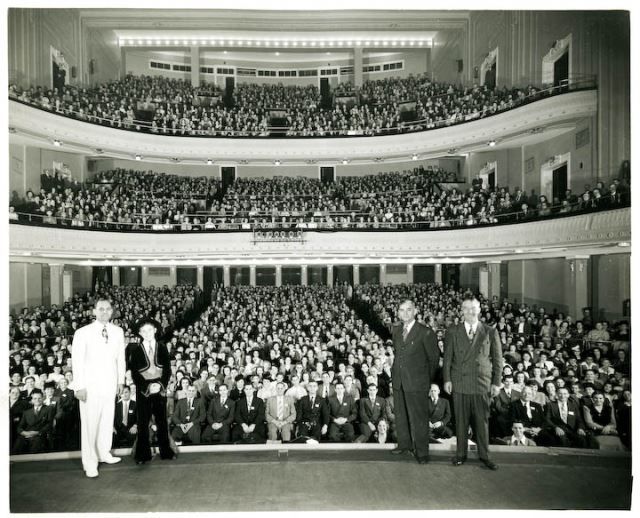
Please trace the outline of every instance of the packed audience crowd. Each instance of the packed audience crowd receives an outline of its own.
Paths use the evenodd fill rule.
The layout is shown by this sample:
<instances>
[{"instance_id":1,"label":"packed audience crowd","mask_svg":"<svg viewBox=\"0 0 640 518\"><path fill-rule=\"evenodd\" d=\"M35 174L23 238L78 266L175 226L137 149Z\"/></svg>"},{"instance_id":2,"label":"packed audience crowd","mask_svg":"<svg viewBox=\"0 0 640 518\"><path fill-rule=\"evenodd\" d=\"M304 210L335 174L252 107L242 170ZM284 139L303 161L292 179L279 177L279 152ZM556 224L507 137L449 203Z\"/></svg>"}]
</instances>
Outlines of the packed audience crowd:
<instances>
[{"instance_id":1,"label":"packed audience crowd","mask_svg":"<svg viewBox=\"0 0 640 518\"><path fill-rule=\"evenodd\" d=\"M115 321L128 328L143 312L165 323L165 342L171 356L171 377L167 392L171 434L177 444L222 443L264 443L267 439L289 441L396 442L391 373L394 351L387 334L374 331L381 324L388 327L394 323L397 307L407 297L417 302L419 320L435 329L442 352L445 328L461 320L460 303L464 292L443 285L379 285L350 286L213 287L210 305L196 318L184 323L167 318L187 309L187 293L197 300L199 295L193 287L153 290L138 288L100 288L113 296L118 313ZM498 329L505 360L501 393L493 399L490 429L494 444L588 447L605 447L618 440L630 449L630 332L628 322L609 323L595 320L587 307L579 320L554 310L529 305L481 298L481 321ZM64 441L75 421L59 413L74 397L67 338L39 337L35 346L25 346L15 339L16 331L38 333L38 322L61 328L69 321L77 326L90 321L91 295L76 298L62 309L34 308L12 318L11 419L16 434L23 430L21 413L42 396L36 382L44 389L44 404L57 406L44 433L52 435L56 448L74 447ZM131 446L135 440L135 387L127 373L127 386L116 405L113 446ZM441 374L429 392L433 402L431 424L434 440L448 439L454 430L449 400L440 392ZM575 410L574 435L559 435L549 401L568 401L569 408ZM253 409L247 416L236 403L244 397ZM131 332L126 332L129 342L136 339Z\"/></svg>"},{"instance_id":2,"label":"packed audience crowd","mask_svg":"<svg viewBox=\"0 0 640 518\"><path fill-rule=\"evenodd\" d=\"M206 83L195 89L187 80L132 75L90 88L65 85L62 89L39 87L23 89L16 85L9 85L9 97L47 110L84 121L126 129L172 135L217 136L266 136L270 131L272 110L280 110L279 117L286 119L286 136L321 137L349 134L356 135L377 135L394 132L427 130L486 117L541 98L554 93L531 86L523 88L492 88L476 85L472 87L434 82L425 73L414 76L365 81L361 88L345 82L334 91L336 95L353 94L354 103L333 103L332 108L323 108L317 86L237 83L229 100L217 86ZM402 115L407 102L413 103L408 117Z\"/></svg>"},{"instance_id":3,"label":"packed audience crowd","mask_svg":"<svg viewBox=\"0 0 640 518\"><path fill-rule=\"evenodd\" d=\"M44 404L51 407L52 420L46 445L48 449L66 449L78 446L78 407L72 392L65 392L73 382L71 359L71 346L74 334L77 329L93 321L93 306L97 296L108 296L114 303L113 323L124 328L126 339L132 339L132 325L143 316L149 316L159 321L163 333L169 333L201 310L203 305L203 294L200 288L187 285L142 288L133 286L107 286L99 283L96 291L77 294L60 306L24 308L17 314L9 316L10 364L9 368L11 396L11 445L13 447L22 413L29 407L33 390L44 396ZM14 388L19 389L18 399L14 399Z\"/></svg>"},{"instance_id":4,"label":"packed audience crowd","mask_svg":"<svg viewBox=\"0 0 640 518\"><path fill-rule=\"evenodd\" d=\"M455 174L439 168L421 166L410 170L338 178L334 183L303 177L239 178L224 192L219 180L206 177L197 178L120 169L100 173L91 184L84 186L76 181L61 184L49 170L44 173L40 192L27 191L25 200L13 195L9 211L9 220L29 220L47 224L113 230L196 231L269 229L430 229L474 226L527 220L565 214L627 207L630 203L630 186L625 180L615 179L608 185L600 180L593 186L587 183L578 195L568 189L561 197L552 199L532 191L528 194L517 188L499 187L491 190L477 177L468 189L440 185L455 180Z\"/></svg>"}]
</instances>

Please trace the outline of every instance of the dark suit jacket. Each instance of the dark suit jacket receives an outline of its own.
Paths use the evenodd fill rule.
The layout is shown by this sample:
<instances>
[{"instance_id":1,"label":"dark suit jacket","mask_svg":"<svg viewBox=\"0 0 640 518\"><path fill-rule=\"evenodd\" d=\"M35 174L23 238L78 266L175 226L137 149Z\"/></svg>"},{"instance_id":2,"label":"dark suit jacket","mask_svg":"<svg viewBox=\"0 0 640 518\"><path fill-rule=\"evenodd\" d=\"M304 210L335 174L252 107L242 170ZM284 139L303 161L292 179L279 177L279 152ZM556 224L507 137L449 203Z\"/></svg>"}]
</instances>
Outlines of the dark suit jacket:
<instances>
[{"instance_id":1,"label":"dark suit jacket","mask_svg":"<svg viewBox=\"0 0 640 518\"><path fill-rule=\"evenodd\" d=\"M439 364L440 353L434 332L423 324L415 321L406 339L402 337L403 325L393 326L392 334L395 356L392 369L393 386L396 391L401 388L409 392L428 392L431 382L434 378Z\"/></svg>"},{"instance_id":2,"label":"dark suit jacket","mask_svg":"<svg viewBox=\"0 0 640 518\"><path fill-rule=\"evenodd\" d=\"M131 375L137 391L148 396L148 389L150 384L154 382L160 383L165 391L171 374L170 358L167 347L162 342L157 342L155 348L154 360L155 364L162 368L162 375L148 380L142 374L150 368L150 362L142 344L130 344L127 350L127 369L131 369Z\"/></svg>"},{"instance_id":3,"label":"dark suit jacket","mask_svg":"<svg viewBox=\"0 0 640 518\"><path fill-rule=\"evenodd\" d=\"M510 414L512 422L516 420L522 422L525 427L544 427L546 423L545 412L541 405L532 401L530 403L532 417L529 418L526 411L526 408L521 401L516 401L511 404Z\"/></svg>"},{"instance_id":4,"label":"dark suit jacket","mask_svg":"<svg viewBox=\"0 0 640 518\"><path fill-rule=\"evenodd\" d=\"M313 408L311 406L311 402L308 395L303 397L298 401L297 412L297 423L310 422L317 422L321 427L329 423L329 409L326 400L316 395Z\"/></svg>"},{"instance_id":5,"label":"dark suit jacket","mask_svg":"<svg viewBox=\"0 0 640 518\"><path fill-rule=\"evenodd\" d=\"M359 406L359 419L362 424L367 424L370 422L377 424L385 416L386 402L382 397L376 397L374 405L368 397L365 398L361 398L358 402Z\"/></svg>"},{"instance_id":6,"label":"dark suit jacket","mask_svg":"<svg viewBox=\"0 0 640 518\"><path fill-rule=\"evenodd\" d=\"M330 384L329 383L328 392L328 398L325 399L327 399L332 396L335 396L336 393L334 385ZM319 381L318 386L317 394L322 397L322 396L324 392L324 382L320 382Z\"/></svg>"},{"instance_id":7,"label":"dark suit jacket","mask_svg":"<svg viewBox=\"0 0 640 518\"><path fill-rule=\"evenodd\" d=\"M26 410L30 408L29 404L24 400L19 398L10 408L10 419L14 432L21 420L22 416Z\"/></svg>"},{"instance_id":8,"label":"dark suit jacket","mask_svg":"<svg viewBox=\"0 0 640 518\"><path fill-rule=\"evenodd\" d=\"M489 326L479 322L472 343L468 337L463 322L447 329L445 336L443 375L445 383L452 382L454 392L464 394L489 394L491 385L499 386L501 381L503 362L501 343L497 331Z\"/></svg>"},{"instance_id":9,"label":"dark suit jacket","mask_svg":"<svg viewBox=\"0 0 640 518\"><path fill-rule=\"evenodd\" d=\"M188 398L184 398L177 401L174 411L171 417L171 422L176 425L191 423L203 425L206 419L206 407L204 406L201 398L194 398L192 405L193 409L188 408Z\"/></svg>"},{"instance_id":10,"label":"dark suit jacket","mask_svg":"<svg viewBox=\"0 0 640 518\"><path fill-rule=\"evenodd\" d=\"M557 401L551 401L546 406L546 412L545 419L548 428L552 429L556 427L573 432L577 432L578 429L585 429L584 423L581 416L581 412L579 406L573 401L569 400L567 403L567 408L568 412L566 425L562 420L560 415L559 404Z\"/></svg>"},{"instance_id":11,"label":"dark suit jacket","mask_svg":"<svg viewBox=\"0 0 640 518\"><path fill-rule=\"evenodd\" d=\"M205 383L205 384L200 392L200 396L206 403L209 406L210 402L218 396L217 392L212 392L210 388L209 387L208 383Z\"/></svg>"},{"instance_id":12,"label":"dark suit jacket","mask_svg":"<svg viewBox=\"0 0 640 518\"><path fill-rule=\"evenodd\" d=\"M37 416L35 414L33 407L25 410L23 414L17 429L18 433L25 431L38 431L42 435L50 433L53 428L53 422L55 414L55 409L52 407L42 406Z\"/></svg>"},{"instance_id":13,"label":"dark suit jacket","mask_svg":"<svg viewBox=\"0 0 640 518\"><path fill-rule=\"evenodd\" d=\"M437 402L434 406L432 399L429 397L429 419L431 423L435 423L441 421L443 424L443 426L447 426L451 419L451 413L449 401L443 398L438 398Z\"/></svg>"},{"instance_id":14,"label":"dark suit jacket","mask_svg":"<svg viewBox=\"0 0 640 518\"><path fill-rule=\"evenodd\" d=\"M343 397L342 405L338 400L337 396L330 397L328 401L330 420L340 417L346 417L348 422L352 422L356 420L357 416L357 407L355 402L352 397L345 394Z\"/></svg>"},{"instance_id":15,"label":"dark suit jacket","mask_svg":"<svg viewBox=\"0 0 640 518\"><path fill-rule=\"evenodd\" d=\"M248 407L246 398L239 399L236 403L235 416L235 422L239 424L245 423L249 425L253 424L262 425L265 421L265 408L263 400L255 396L253 396L251 404L251 408Z\"/></svg>"},{"instance_id":16,"label":"dark suit jacket","mask_svg":"<svg viewBox=\"0 0 640 518\"><path fill-rule=\"evenodd\" d=\"M216 423L220 423L229 426L233 423L235 415L236 402L229 397L227 397L224 405L220 405L220 397L218 396L213 398L209 404L207 412L207 423L211 424Z\"/></svg>"},{"instance_id":17,"label":"dark suit jacket","mask_svg":"<svg viewBox=\"0 0 640 518\"><path fill-rule=\"evenodd\" d=\"M521 393L518 391L512 388L510 396L508 396L504 388L501 388L497 396L494 397L492 401L492 405L495 409L496 412L500 414L509 413L512 404L520 400Z\"/></svg>"},{"instance_id":18,"label":"dark suit jacket","mask_svg":"<svg viewBox=\"0 0 640 518\"><path fill-rule=\"evenodd\" d=\"M385 418L390 425L392 424L395 425L394 402L394 396L390 396L385 399Z\"/></svg>"},{"instance_id":19,"label":"dark suit jacket","mask_svg":"<svg viewBox=\"0 0 640 518\"><path fill-rule=\"evenodd\" d=\"M127 423L125 426L123 423L123 401L121 400L116 404L116 408L114 418L114 427L117 429L121 429L125 427L127 431L137 422L136 417L136 402L133 400L129 400L129 405L127 415Z\"/></svg>"}]
</instances>

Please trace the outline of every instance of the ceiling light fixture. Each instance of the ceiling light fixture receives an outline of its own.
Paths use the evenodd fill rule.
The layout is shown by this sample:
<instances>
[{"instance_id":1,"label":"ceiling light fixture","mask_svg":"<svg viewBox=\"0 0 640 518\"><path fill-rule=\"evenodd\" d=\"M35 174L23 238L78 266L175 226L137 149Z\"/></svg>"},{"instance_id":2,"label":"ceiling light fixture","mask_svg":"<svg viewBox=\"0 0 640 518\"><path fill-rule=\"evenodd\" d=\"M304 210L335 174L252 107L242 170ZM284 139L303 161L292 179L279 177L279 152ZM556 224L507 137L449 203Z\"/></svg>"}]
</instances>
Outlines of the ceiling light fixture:
<instances>
[{"instance_id":1,"label":"ceiling light fixture","mask_svg":"<svg viewBox=\"0 0 640 518\"><path fill-rule=\"evenodd\" d=\"M417 154L413 154L412 156L412 160L416 161L417 159L418 161L418 156Z\"/></svg>"},{"instance_id":2,"label":"ceiling light fixture","mask_svg":"<svg viewBox=\"0 0 640 518\"><path fill-rule=\"evenodd\" d=\"M274 162L275 166L280 166L281 162L280 160L275 160Z\"/></svg>"},{"instance_id":3,"label":"ceiling light fixture","mask_svg":"<svg viewBox=\"0 0 640 518\"><path fill-rule=\"evenodd\" d=\"M206 165L211 165L213 164L213 160L211 159L207 159L206 163L208 164Z\"/></svg>"},{"instance_id":4,"label":"ceiling light fixture","mask_svg":"<svg viewBox=\"0 0 640 518\"><path fill-rule=\"evenodd\" d=\"M62 142L60 140L56 139L54 140L53 141L53 145L57 147L61 147L62 146Z\"/></svg>"},{"instance_id":5,"label":"ceiling light fixture","mask_svg":"<svg viewBox=\"0 0 640 518\"><path fill-rule=\"evenodd\" d=\"M137 161L141 161L142 159L142 155L138 154L135 155L135 160Z\"/></svg>"},{"instance_id":6,"label":"ceiling light fixture","mask_svg":"<svg viewBox=\"0 0 640 518\"><path fill-rule=\"evenodd\" d=\"M496 145L496 141L494 140L490 140L492 141L489 141L487 145L490 147L494 147Z\"/></svg>"}]
</instances>

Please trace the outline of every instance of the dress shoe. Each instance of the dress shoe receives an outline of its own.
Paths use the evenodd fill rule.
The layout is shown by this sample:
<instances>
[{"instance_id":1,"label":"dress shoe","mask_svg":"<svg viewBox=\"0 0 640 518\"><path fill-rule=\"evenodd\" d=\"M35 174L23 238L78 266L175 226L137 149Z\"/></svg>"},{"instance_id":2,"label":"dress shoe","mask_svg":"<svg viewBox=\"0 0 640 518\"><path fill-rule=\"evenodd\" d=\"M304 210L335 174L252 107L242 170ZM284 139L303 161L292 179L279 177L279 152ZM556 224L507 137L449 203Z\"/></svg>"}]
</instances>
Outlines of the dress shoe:
<instances>
[{"instance_id":1,"label":"dress shoe","mask_svg":"<svg viewBox=\"0 0 640 518\"><path fill-rule=\"evenodd\" d=\"M429 463L429 457L425 456L419 456L415 458L417 459L418 464L425 464Z\"/></svg>"},{"instance_id":2,"label":"dress shoe","mask_svg":"<svg viewBox=\"0 0 640 518\"><path fill-rule=\"evenodd\" d=\"M392 450L391 449L391 454L395 455L399 455L411 451L408 449L400 448L396 448Z\"/></svg>"},{"instance_id":3,"label":"dress shoe","mask_svg":"<svg viewBox=\"0 0 640 518\"><path fill-rule=\"evenodd\" d=\"M103 460L98 461L101 462L108 464L116 464L120 462L121 462L122 459L120 457L110 456Z\"/></svg>"},{"instance_id":4,"label":"dress shoe","mask_svg":"<svg viewBox=\"0 0 640 518\"><path fill-rule=\"evenodd\" d=\"M142 465L146 463L148 461L142 460L136 460L136 465Z\"/></svg>"},{"instance_id":5,"label":"dress shoe","mask_svg":"<svg viewBox=\"0 0 640 518\"><path fill-rule=\"evenodd\" d=\"M486 468L494 471L498 469L498 467L495 463L488 459L480 459L481 462Z\"/></svg>"},{"instance_id":6,"label":"dress shoe","mask_svg":"<svg viewBox=\"0 0 640 518\"><path fill-rule=\"evenodd\" d=\"M467 460L466 457L454 457L452 460L452 464L455 466L459 466L464 464L466 461Z\"/></svg>"},{"instance_id":7,"label":"dress shoe","mask_svg":"<svg viewBox=\"0 0 640 518\"><path fill-rule=\"evenodd\" d=\"M86 470L85 473L88 478L94 478L98 477L98 471L97 469L94 469L90 470Z\"/></svg>"}]
</instances>

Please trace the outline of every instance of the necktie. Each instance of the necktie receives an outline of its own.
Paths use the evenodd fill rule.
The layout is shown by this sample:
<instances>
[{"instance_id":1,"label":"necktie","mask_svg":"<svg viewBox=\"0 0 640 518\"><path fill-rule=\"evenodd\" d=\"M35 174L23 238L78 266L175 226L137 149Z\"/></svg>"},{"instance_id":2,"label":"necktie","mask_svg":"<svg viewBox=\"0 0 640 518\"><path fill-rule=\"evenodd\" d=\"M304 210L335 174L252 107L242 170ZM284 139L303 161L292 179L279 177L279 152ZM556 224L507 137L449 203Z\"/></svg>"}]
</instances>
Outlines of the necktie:
<instances>
[{"instance_id":1,"label":"necktie","mask_svg":"<svg viewBox=\"0 0 640 518\"><path fill-rule=\"evenodd\" d=\"M470 341L472 341L474 337L474 334L473 327L470 326L469 328L468 335Z\"/></svg>"},{"instance_id":2,"label":"necktie","mask_svg":"<svg viewBox=\"0 0 640 518\"><path fill-rule=\"evenodd\" d=\"M220 405L223 406L224 406L224 405L226 401L226 399L221 399L220 401Z\"/></svg>"},{"instance_id":3,"label":"necktie","mask_svg":"<svg viewBox=\"0 0 640 518\"><path fill-rule=\"evenodd\" d=\"M406 340L407 337L409 332L409 328L406 324L405 326L404 324L402 333L403 339L404 340Z\"/></svg>"},{"instance_id":4,"label":"necktie","mask_svg":"<svg viewBox=\"0 0 640 518\"><path fill-rule=\"evenodd\" d=\"M566 403L561 403L560 411L562 420L566 425L567 421L567 412Z\"/></svg>"},{"instance_id":5,"label":"necktie","mask_svg":"<svg viewBox=\"0 0 640 518\"><path fill-rule=\"evenodd\" d=\"M39 408L34 407L34 412L35 416L38 416L39 412Z\"/></svg>"},{"instance_id":6,"label":"necktie","mask_svg":"<svg viewBox=\"0 0 640 518\"><path fill-rule=\"evenodd\" d=\"M252 401L251 399L247 399L247 405L248 409L251 409L251 405Z\"/></svg>"},{"instance_id":7,"label":"necktie","mask_svg":"<svg viewBox=\"0 0 640 518\"><path fill-rule=\"evenodd\" d=\"M310 399L311 408L313 408L315 399L316 398L312 397Z\"/></svg>"},{"instance_id":8,"label":"necktie","mask_svg":"<svg viewBox=\"0 0 640 518\"><path fill-rule=\"evenodd\" d=\"M105 325L102 330L102 336L106 343L108 340L108 334L107 330L106 325Z\"/></svg>"},{"instance_id":9,"label":"necktie","mask_svg":"<svg viewBox=\"0 0 640 518\"><path fill-rule=\"evenodd\" d=\"M124 401L123 402L123 410L122 423L126 426L128 423L128 418L127 420L128 414L128 402Z\"/></svg>"},{"instance_id":10,"label":"necktie","mask_svg":"<svg viewBox=\"0 0 640 518\"><path fill-rule=\"evenodd\" d=\"M278 420L282 420L283 416L283 403L282 398L278 397L277 402L277 414Z\"/></svg>"},{"instance_id":11,"label":"necktie","mask_svg":"<svg viewBox=\"0 0 640 518\"><path fill-rule=\"evenodd\" d=\"M530 404L529 402L526 402L527 415L529 419L532 419L531 409Z\"/></svg>"},{"instance_id":12,"label":"necktie","mask_svg":"<svg viewBox=\"0 0 640 518\"><path fill-rule=\"evenodd\" d=\"M189 412L192 412L193 410L193 400L189 399L188 402L188 406Z\"/></svg>"}]
</instances>

